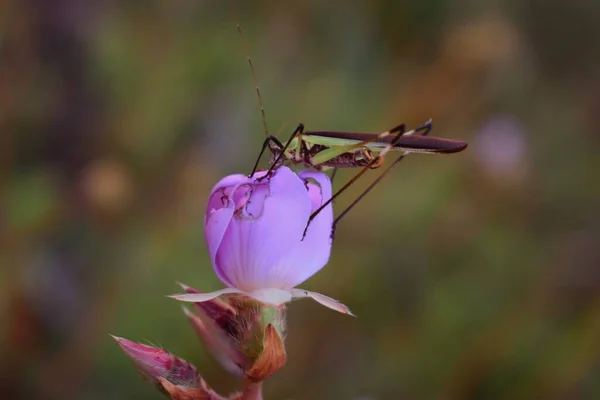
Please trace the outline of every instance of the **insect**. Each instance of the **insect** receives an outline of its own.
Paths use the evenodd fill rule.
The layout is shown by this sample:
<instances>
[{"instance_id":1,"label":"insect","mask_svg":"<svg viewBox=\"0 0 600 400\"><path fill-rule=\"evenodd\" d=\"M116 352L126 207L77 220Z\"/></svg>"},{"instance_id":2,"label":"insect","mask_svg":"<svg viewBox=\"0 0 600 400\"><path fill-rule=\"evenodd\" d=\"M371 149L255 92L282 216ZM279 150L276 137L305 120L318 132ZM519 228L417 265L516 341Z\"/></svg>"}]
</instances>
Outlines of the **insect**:
<instances>
[{"instance_id":1,"label":"insect","mask_svg":"<svg viewBox=\"0 0 600 400\"><path fill-rule=\"evenodd\" d=\"M432 130L432 121L430 120L421 126L411 131L406 131L406 125L402 124L388 131L379 134L356 132L318 131L304 131L304 125L300 123L284 146L275 136L269 135L265 140L252 173L256 172L260 159L267 147L271 153L270 170L276 169L286 161L296 164L300 164L320 171L332 168L365 167L372 169L378 168L384 163L383 155L389 151L399 151L405 153L445 154L463 151L467 146L467 142L426 136ZM422 135L413 135L422 131ZM374 151L380 154L374 157Z\"/></svg>"},{"instance_id":2,"label":"insect","mask_svg":"<svg viewBox=\"0 0 600 400\"><path fill-rule=\"evenodd\" d=\"M246 53L258 98L266 137L250 175L253 176L265 151L270 150L270 159L268 172L258 180L266 179L280 166L287 162L298 164L321 171L333 168L332 180L338 168L361 168L359 172L332 195L333 196L311 214L305 227L304 234L315 217L368 170L378 168L383 165L386 154L391 151L400 152L399 157L389 166L343 211L333 220L332 237L337 223L407 155L411 153L440 154L449 154L463 151L469 145L463 141L428 136L432 128L431 120L412 130L407 131L406 125L402 124L382 133L345 132L331 131L304 131L304 124L299 124L285 144L268 132L263 104L254 69L240 26L236 19L237 28Z\"/></svg>"}]
</instances>

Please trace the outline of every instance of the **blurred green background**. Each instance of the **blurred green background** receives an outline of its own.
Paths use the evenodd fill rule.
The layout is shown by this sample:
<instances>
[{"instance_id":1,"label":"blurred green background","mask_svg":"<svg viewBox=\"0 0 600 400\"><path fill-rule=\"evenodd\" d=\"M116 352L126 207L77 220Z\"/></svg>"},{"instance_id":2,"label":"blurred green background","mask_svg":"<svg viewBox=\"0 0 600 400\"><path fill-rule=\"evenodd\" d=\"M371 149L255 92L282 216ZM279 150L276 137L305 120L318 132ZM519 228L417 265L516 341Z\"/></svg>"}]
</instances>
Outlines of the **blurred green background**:
<instances>
[{"instance_id":1,"label":"blurred green background","mask_svg":"<svg viewBox=\"0 0 600 400\"><path fill-rule=\"evenodd\" d=\"M340 299L359 316L351 319L306 300L292 304L289 311L288 365L265 384L267 399L600 399L600 62L600 2L588 0L368 1L230 2L190 0L135 1L11 0L0 3L0 399L160 399L158 392L145 382L107 334L159 345L194 363L213 387L226 394L239 387L202 348L176 302L163 296L178 292L177 280L207 292L221 287L211 268L203 238L203 211L210 188L226 173L249 172L264 137L255 91L233 14L238 16L257 74L270 130L286 138L299 121L311 130L383 131L404 121L412 128L432 117L433 135L470 141L466 152L451 156L410 156L340 223L329 266L301 286ZM373 171L334 205L339 213L378 173ZM336 177L337 188L353 173L347 170Z\"/></svg>"}]
</instances>

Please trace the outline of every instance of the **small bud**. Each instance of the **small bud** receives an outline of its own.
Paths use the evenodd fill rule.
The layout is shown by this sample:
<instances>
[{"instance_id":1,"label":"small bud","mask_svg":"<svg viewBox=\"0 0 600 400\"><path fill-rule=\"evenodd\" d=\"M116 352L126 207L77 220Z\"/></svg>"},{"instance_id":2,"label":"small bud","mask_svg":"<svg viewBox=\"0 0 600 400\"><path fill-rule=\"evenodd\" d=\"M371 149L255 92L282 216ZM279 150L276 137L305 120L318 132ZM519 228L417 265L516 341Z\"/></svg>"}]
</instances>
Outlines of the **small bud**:
<instances>
[{"instance_id":1,"label":"small bud","mask_svg":"<svg viewBox=\"0 0 600 400\"><path fill-rule=\"evenodd\" d=\"M113 337L123 351L134 363L145 379L154 384L160 389L164 389L159 380L162 378L176 385L191 388L200 388L205 384L195 367L184 360L173 355L162 349L133 342L126 339L113 336Z\"/></svg>"},{"instance_id":2,"label":"small bud","mask_svg":"<svg viewBox=\"0 0 600 400\"><path fill-rule=\"evenodd\" d=\"M242 353L238 350L230 336L227 336L225 331L220 329L215 323L207 318L201 318L184 308L184 312L196 333L207 348L226 370L235 375L242 376L243 372L242 368L245 363L245 359Z\"/></svg>"},{"instance_id":3,"label":"small bud","mask_svg":"<svg viewBox=\"0 0 600 400\"><path fill-rule=\"evenodd\" d=\"M233 374L243 376L244 369L250 362L240 350L236 340L235 323L237 315L237 310L229 304L224 299L216 298L205 302L193 304L196 315L185 308L184 311L196 333L207 348L213 355L223 366L227 370ZM201 292L182 284L181 285L187 293L196 294Z\"/></svg>"},{"instance_id":4,"label":"small bud","mask_svg":"<svg viewBox=\"0 0 600 400\"><path fill-rule=\"evenodd\" d=\"M284 306L275 307L261 303L252 298L237 294L231 294L203 302L193 303L196 314L184 309L186 315L202 342L227 370L239 376L245 376L254 382L262 381L282 367L285 363L286 357L283 339L285 320ZM196 294L200 292L192 288L182 285L187 294Z\"/></svg>"}]
</instances>

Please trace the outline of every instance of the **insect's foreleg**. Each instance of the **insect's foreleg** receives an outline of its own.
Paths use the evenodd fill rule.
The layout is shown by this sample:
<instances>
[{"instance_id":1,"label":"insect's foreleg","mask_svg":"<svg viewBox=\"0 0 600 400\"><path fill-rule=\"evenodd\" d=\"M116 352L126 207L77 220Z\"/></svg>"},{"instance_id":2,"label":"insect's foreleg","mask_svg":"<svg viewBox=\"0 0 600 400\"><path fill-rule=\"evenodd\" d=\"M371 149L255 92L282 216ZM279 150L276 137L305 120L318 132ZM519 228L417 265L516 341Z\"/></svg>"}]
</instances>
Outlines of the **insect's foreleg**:
<instances>
[{"instance_id":1,"label":"insect's foreleg","mask_svg":"<svg viewBox=\"0 0 600 400\"><path fill-rule=\"evenodd\" d=\"M269 135L265 140L263 143L261 150L258 156L252 171L250 175L247 177L252 177L255 173L258 167L259 162L267 147L269 147L270 142L272 142L278 147L283 150L284 146L283 145L275 136Z\"/></svg>"},{"instance_id":2,"label":"insect's foreleg","mask_svg":"<svg viewBox=\"0 0 600 400\"><path fill-rule=\"evenodd\" d=\"M381 163L382 157L393 148L394 145L398 142L405 131L405 125L403 124L391 130L380 135L397 134L397 137L387 146L382 150L382 152L367 165L361 169L358 173L345 184L335 193L334 193L330 199L325 202L311 214L307 222L307 224L303 233L303 239L306 234L308 228L313 219L326 207L366 172L376 164ZM332 227L332 234L333 236L335 225L335 221Z\"/></svg>"},{"instance_id":3,"label":"insect's foreleg","mask_svg":"<svg viewBox=\"0 0 600 400\"><path fill-rule=\"evenodd\" d=\"M276 158L272 163L269 168L268 172L262 177L257 180L259 181L271 175L272 171L278 167L281 160L285 155L286 151L289 147L294 138L301 136L304 130L304 126L301 122L294 131L288 140L285 145L281 146L279 142L280 152ZM264 152L264 147L263 150Z\"/></svg>"}]
</instances>

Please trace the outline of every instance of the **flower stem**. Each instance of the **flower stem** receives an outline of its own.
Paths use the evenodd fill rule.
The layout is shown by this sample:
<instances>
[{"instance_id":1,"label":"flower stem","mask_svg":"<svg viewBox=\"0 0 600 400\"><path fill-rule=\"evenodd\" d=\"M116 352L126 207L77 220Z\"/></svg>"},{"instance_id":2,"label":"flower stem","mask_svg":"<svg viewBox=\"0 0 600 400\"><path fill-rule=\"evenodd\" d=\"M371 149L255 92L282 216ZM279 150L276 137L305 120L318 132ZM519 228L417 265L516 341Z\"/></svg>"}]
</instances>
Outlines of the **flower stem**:
<instances>
[{"instance_id":1,"label":"flower stem","mask_svg":"<svg viewBox=\"0 0 600 400\"><path fill-rule=\"evenodd\" d=\"M244 380L244 387L243 392L239 400L263 400L262 393L262 382L252 382L248 380Z\"/></svg>"}]
</instances>

